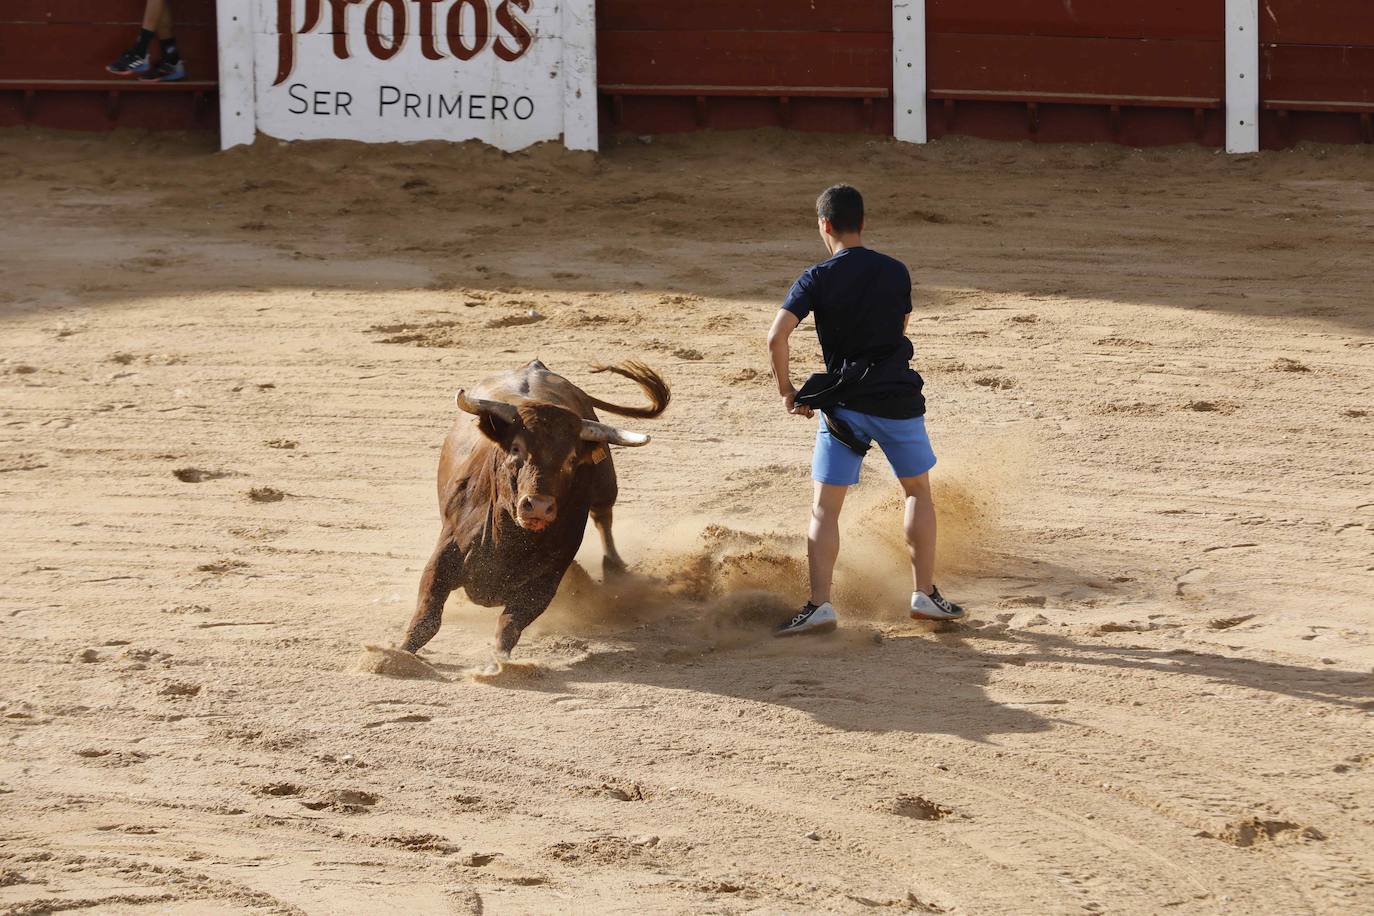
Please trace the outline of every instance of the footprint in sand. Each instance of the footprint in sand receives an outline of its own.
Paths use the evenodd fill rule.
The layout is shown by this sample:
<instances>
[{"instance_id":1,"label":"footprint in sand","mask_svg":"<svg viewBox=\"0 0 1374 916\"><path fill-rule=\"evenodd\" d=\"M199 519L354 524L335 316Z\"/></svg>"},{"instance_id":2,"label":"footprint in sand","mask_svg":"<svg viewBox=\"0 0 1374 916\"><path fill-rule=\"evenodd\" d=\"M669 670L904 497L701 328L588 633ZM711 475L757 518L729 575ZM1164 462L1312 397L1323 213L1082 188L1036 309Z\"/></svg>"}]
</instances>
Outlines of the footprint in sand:
<instances>
[{"instance_id":1,"label":"footprint in sand","mask_svg":"<svg viewBox=\"0 0 1374 916\"><path fill-rule=\"evenodd\" d=\"M489 864L502 854L498 853L479 853L475 852L464 855L459 861L459 864L466 867L475 868L483 867Z\"/></svg>"},{"instance_id":2,"label":"footprint in sand","mask_svg":"<svg viewBox=\"0 0 1374 916\"><path fill-rule=\"evenodd\" d=\"M400 724L427 723L433 720L430 716L419 714L407 714L399 717L367 723L363 724L362 728L368 729L379 728L387 725Z\"/></svg>"},{"instance_id":3,"label":"footprint in sand","mask_svg":"<svg viewBox=\"0 0 1374 916\"><path fill-rule=\"evenodd\" d=\"M1247 614L1226 618L1214 618L1208 622L1208 627L1215 630L1222 630L1234 627L1253 619L1256 615L1254 614Z\"/></svg>"},{"instance_id":4,"label":"footprint in sand","mask_svg":"<svg viewBox=\"0 0 1374 916\"><path fill-rule=\"evenodd\" d=\"M424 679L444 681L445 677L428 663L415 654L399 649L368 644L363 646L363 653L354 664L354 670L359 672L406 679Z\"/></svg>"},{"instance_id":5,"label":"footprint in sand","mask_svg":"<svg viewBox=\"0 0 1374 916\"><path fill-rule=\"evenodd\" d=\"M1210 577L1210 573L1203 567L1193 567L1175 577L1175 595L1181 597L1191 594L1196 586Z\"/></svg>"},{"instance_id":6,"label":"footprint in sand","mask_svg":"<svg viewBox=\"0 0 1374 916\"><path fill-rule=\"evenodd\" d=\"M1276 370L1284 372L1297 373L1307 373L1311 371L1309 367L1297 360L1285 357L1280 357L1275 360L1271 367Z\"/></svg>"},{"instance_id":7,"label":"footprint in sand","mask_svg":"<svg viewBox=\"0 0 1374 916\"><path fill-rule=\"evenodd\" d=\"M1227 824L1217 832L1201 831L1197 836L1220 840L1236 848L1250 848L1273 842L1290 842L1306 840L1322 841L1326 839L1326 835L1314 827L1300 825L1293 822L1252 817Z\"/></svg>"},{"instance_id":8,"label":"footprint in sand","mask_svg":"<svg viewBox=\"0 0 1374 916\"><path fill-rule=\"evenodd\" d=\"M84 748L75 752L77 756L103 766L115 768L133 766L144 762L149 759L149 755L139 751L122 751L103 748Z\"/></svg>"},{"instance_id":9,"label":"footprint in sand","mask_svg":"<svg viewBox=\"0 0 1374 916\"><path fill-rule=\"evenodd\" d=\"M240 571L250 566L246 561L234 559L222 559L217 561L201 564L195 567L195 571L202 572L207 572L219 575Z\"/></svg>"},{"instance_id":10,"label":"footprint in sand","mask_svg":"<svg viewBox=\"0 0 1374 916\"><path fill-rule=\"evenodd\" d=\"M436 853L443 855L458 852L460 848L441 836L434 834L403 834L378 838L380 843L409 851Z\"/></svg>"},{"instance_id":11,"label":"footprint in sand","mask_svg":"<svg viewBox=\"0 0 1374 916\"><path fill-rule=\"evenodd\" d=\"M209 470L193 467L176 468L172 473L177 479L186 483L198 483L210 480L220 479L231 476L229 472Z\"/></svg>"},{"instance_id":12,"label":"footprint in sand","mask_svg":"<svg viewBox=\"0 0 1374 916\"><path fill-rule=\"evenodd\" d=\"M593 794L601 795L621 802L642 801L646 797L643 790L638 784L630 782L619 784L603 783Z\"/></svg>"},{"instance_id":13,"label":"footprint in sand","mask_svg":"<svg viewBox=\"0 0 1374 916\"><path fill-rule=\"evenodd\" d=\"M1206 553L1213 553L1223 551L1257 548L1260 544L1250 542L1227 545L1218 545L1206 548L1201 552Z\"/></svg>"},{"instance_id":14,"label":"footprint in sand","mask_svg":"<svg viewBox=\"0 0 1374 916\"><path fill-rule=\"evenodd\" d=\"M1184 405L1184 409L1199 412L1215 412L1223 414L1234 413L1238 406L1230 402L1219 400L1191 400Z\"/></svg>"},{"instance_id":15,"label":"footprint in sand","mask_svg":"<svg viewBox=\"0 0 1374 916\"><path fill-rule=\"evenodd\" d=\"M900 795L885 806L885 810L896 815L918 820L933 821L944 819L954 813L952 809L929 800L918 795Z\"/></svg>"},{"instance_id":16,"label":"footprint in sand","mask_svg":"<svg viewBox=\"0 0 1374 916\"><path fill-rule=\"evenodd\" d=\"M1157 624L1132 620L1124 623L1114 622L1103 623L1097 626L1094 631L1094 635L1102 635L1112 633L1143 633L1159 628Z\"/></svg>"},{"instance_id":17,"label":"footprint in sand","mask_svg":"<svg viewBox=\"0 0 1374 916\"><path fill-rule=\"evenodd\" d=\"M363 813L380 802L381 796L366 791L346 789L324 791L316 799L299 802L303 807L314 811L328 810L346 814Z\"/></svg>"}]
</instances>

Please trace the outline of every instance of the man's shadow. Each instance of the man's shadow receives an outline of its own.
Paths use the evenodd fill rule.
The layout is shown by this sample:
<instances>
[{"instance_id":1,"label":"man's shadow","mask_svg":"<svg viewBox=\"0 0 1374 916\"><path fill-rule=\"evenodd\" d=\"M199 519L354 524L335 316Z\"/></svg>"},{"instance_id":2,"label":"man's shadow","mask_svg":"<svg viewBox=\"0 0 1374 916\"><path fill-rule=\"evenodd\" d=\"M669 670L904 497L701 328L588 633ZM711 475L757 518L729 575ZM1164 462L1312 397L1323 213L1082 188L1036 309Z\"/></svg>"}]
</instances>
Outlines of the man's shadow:
<instances>
[{"instance_id":1,"label":"man's shadow","mask_svg":"<svg viewBox=\"0 0 1374 916\"><path fill-rule=\"evenodd\" d=\"M484 681L494 688L564 694L580 688L632 683L668 690L715 695L759 704L759 715L766 717L770 706L792 708L833 729L858 732L951 735L985 743L1000 734L1038 732L1051 728L1052 718L1042 713L1060 702L1052 699L1007 704L987 696L989 674L1004 665L997 658L963 646L963 637L950 625L913 625L913 631L883 635L872 624L858 623L829 634L775 639L768 623L760 622L755 633L737 633L728 645L714 645L693 635L694 620L676 618L622 632L604 633L593 651L559 666L517 667L511 677L498 676ZM538 653L540 640L534 639L529 650Z\"/></svg>"},{"instance_id":2,"label":"man's shadow","mask_svg":"<svg viewBox=\"0 0 1374 916\"><path fill-rule=\"evenodd\" d=\"M559 666L538 666L535 676L491 680L497 688L565 694L578 686L612 685L628 682L669 690L718 695L760 704L792 708L831 728L843 731L949 735L987 743L999 735L1048 731L1058 719L1053 711L1068 701L1052 694L999 702L988 694L993 672L1011 666L1042 663L1109 667L1134 671L1201 677L1216 683L1354 709L1374 709L1374 676L1181 648L1126 647L1090 641L1041 627L1012 630L976 619L967 624L920 624L883 630L862 621L826 635L775 639L770 631L780 608L766 602L727 622L723 640L718 628L704 638L700 621L681 613L631 625L590 628L602 641L596 649ZM1065 569L1046 570L1057 584L1101 581L1101 577ZM529 646L537 652L539 636Z\"/></svg>"}]
</instances>

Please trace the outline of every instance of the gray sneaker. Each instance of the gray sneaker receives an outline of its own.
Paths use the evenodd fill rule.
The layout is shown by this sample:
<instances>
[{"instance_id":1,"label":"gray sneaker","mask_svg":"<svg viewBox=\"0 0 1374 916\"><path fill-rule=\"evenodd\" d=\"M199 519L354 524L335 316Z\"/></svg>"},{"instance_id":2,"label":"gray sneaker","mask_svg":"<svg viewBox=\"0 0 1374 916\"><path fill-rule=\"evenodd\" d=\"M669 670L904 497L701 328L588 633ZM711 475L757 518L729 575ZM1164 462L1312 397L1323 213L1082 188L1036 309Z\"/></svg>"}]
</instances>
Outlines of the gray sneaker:
<instances>
[{"instance_id":1,"label":"gray sneaker","mask_svg":"<svg viewBox=\"0 0 1374 916\"><path fill-rule=\"evenodd\" d=\"M778 627L774 633L775 637L823 633L833 631L837 625L837 616L831 604L827 601L818 606L808 602L798 613Z\"/></svg>"},{"instance_id":2,"label":"gray sneaker","mask_svg":"<svg viewBox=\"0 0 1374 916\"><path fill-rule=\"evenodd\" d=\"M932 586L931 594L927 596L918 590L912 593L910 616L914 619L943 620L956 620L961 619L966 615L963 608L943 597L937 587Z\"/></svg>"}]
</instances>

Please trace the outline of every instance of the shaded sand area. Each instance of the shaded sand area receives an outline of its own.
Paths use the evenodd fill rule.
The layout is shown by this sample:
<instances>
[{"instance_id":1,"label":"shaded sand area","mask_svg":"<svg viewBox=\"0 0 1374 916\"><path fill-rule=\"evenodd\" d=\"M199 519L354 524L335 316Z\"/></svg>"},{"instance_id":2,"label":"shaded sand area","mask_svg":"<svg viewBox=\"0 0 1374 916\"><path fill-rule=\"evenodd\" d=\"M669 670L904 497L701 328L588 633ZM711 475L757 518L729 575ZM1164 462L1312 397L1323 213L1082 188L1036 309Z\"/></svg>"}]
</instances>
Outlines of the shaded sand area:
<instances>
[{"instance_id":1,"label":"shaded sand area","mask_svg":"<svg viewBox=\"0 0 1374 916\"><path fill-rule=\"evenodd\" d=\"M948 142L917 149L876 140L763 133L629 140L595 158L545 148L511 156L465 146L261 145L216 155L201 138L0 133L0 622L0 913L647 913L1374 913L1374 256L1374 159L1367 150L1323 148L1232 159L1199 149L1133 150ZM642 357L666 375L675 395L648 448L619 452L618 539L638 578L603 587L594 533L555 607L526 635L509 676L477 683L496 617L456 596L424 662L391 677L365 673L399 636L437 528L432 474L457 387L536 356L606 399L633 402L631 385L585 372L589 363ZM917 282L911 331L928 388L944 538L942 588L972 610L967 624L941 629L908 621L895 486L876 452L847 511L836 635L777 643L767 627L801 597L811 424L783 416L768 380L762 336L789 281L820 254L809 207L819 188L853 180L870 202L869 243L909 262ZM797 377L817 358L804 333Z\"/></svg>"}]
</instances>

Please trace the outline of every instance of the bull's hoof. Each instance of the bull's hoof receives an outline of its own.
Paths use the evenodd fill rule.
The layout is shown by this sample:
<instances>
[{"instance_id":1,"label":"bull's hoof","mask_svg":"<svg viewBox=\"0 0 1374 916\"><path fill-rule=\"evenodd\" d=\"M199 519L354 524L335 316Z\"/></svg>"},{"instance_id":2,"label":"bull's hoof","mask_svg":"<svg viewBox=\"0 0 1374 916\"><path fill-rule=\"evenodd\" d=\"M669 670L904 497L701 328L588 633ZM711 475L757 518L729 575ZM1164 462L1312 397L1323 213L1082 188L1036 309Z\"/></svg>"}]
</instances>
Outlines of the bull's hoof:
<instances>
[{"instance_id":1,"label":"bull's hoof","mask_svg":"<svg viewBox=\"0 0 1374 916\"><path fill-rule=\"evenodd\" d=\"M479 672L479 676L492 677L499 675L505 666L510 662L511 656L509 652L499 650L494 652L491 661Z\"/></svg>"},{"instance_id":2,"label":"bull's hoof","mask_svg":"<svg viewBox=\"0 0 1374 916\"><path fill-rule=\"evenodd\" d=\"M509 653L497 652L486 666L473 674L473 679L482 682L499 682L529 680L542 676L543 670L537 664L530 662L511 662Z\"/></svg>"},{"instance_id":3,"label":"bull's hoof","mask_svg":"<svg viewBox=\"0 0 1374 916\"><path fill-rule=\"evenodd\" d=\"M628 568L624 561L617 557L607 556L603 558L603 578L608 579L618 577L622 577L628 574Z\"/></svg>"}]
</instances>

